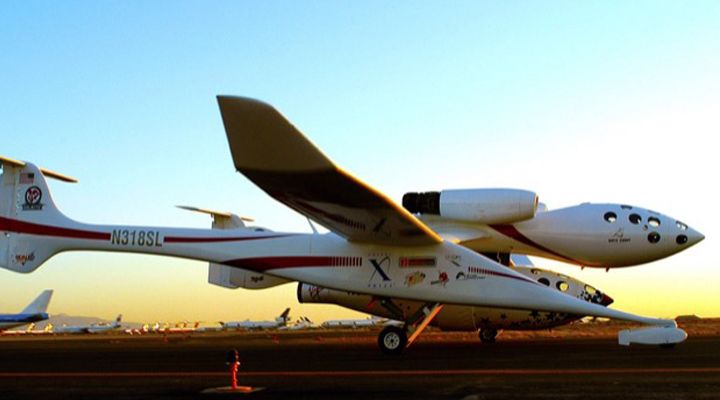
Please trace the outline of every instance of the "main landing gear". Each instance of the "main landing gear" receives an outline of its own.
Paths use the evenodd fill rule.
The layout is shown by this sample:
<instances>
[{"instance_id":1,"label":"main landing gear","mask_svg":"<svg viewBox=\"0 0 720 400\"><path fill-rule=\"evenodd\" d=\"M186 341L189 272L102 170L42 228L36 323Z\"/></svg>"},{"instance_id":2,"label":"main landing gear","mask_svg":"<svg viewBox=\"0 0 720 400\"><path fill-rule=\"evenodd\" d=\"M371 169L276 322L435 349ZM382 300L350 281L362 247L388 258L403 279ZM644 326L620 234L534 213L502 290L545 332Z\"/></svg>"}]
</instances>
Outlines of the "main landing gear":
<instances>
[{"instance_id":1,"label":"main landing gear","mask_svg":"<svg viewBox=\"0 0 720 400\"><path fill-rule=\"evenodd\" d=\"M489 328L483 328L478 331L478 335L482 343L494 343L499 332L495 329Z\"/></svg>"},{"instance_id":2,"label":"main landing gear","mask_svg":"<svg viewBox=\"0 0 720 400\"><path fill-rule=\"evenodd\" d=\"M388 326L381 331L378 337L378 344L382 352L389 355L398 355L402 353L404 349L409 347L420 334L441 310L444 305L437 303L429 303L424 305L409 318L404 320L404 327ZM397 312L399 309L389 300L384 300L380 303L394 314L399 315L402 319L402 314ZM410 336L408 339L408 332L410 332Z\"/></svg>"}]
</instances>

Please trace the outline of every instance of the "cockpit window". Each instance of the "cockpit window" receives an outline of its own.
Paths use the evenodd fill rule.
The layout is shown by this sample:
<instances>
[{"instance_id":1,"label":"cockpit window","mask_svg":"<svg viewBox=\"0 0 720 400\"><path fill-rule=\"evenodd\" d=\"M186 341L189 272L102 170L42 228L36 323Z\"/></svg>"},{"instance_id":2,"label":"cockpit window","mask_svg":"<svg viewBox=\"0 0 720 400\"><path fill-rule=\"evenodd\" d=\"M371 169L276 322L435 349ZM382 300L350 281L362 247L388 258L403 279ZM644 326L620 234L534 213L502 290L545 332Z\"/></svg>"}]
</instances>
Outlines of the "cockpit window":
<instances>
[{"instance_id":1,"label":"cockpit window","mask_svg":"<svg viewBox=\"0 0 720 400\"><path fill-rule=\"evenodd\" d=\"M679 221L676 221L676 223L677 227L681 230L687 230L688 228L689 227L685 224Z\"/></svg>"},{"instance_id":2,"label":"cockpit window","mask_svg":"<svg viewBox=\"0 0 720 400\"><path fill-rule=\"evenodd\" d=\"M548 279L543 277L543 278L538 279L538 282L544 285L549 286L550 286L550 283Z\"/></svg>"},{"instance_id":3,"label":"cockpit window","mask_svg":"<svg viewBox=\"0 0 720 400\"><path fill-rule=\"evenodd\" d=\"M648 241L653 244L655 244L659 242L661 238L660 234L656 232L651 232L648 236Z\"/></svg>"},{"instance_id":4,"label":"cockpit window","mask_svg":"<svg viewBox=\"0 0 720 400\"><path fill-rule=\"evenodd\" d=\"M626 205L621 205L621 209L626 210L631 210L632 208L632 206Z\"/></svg>"},{"instance_id":5,"label":"cockpit window","mask_svg":"<svg viewBox=\"0 0 720 400\"><path fill-rule=\"evenodd\" d=\"M613 212L608 212L604 214L604 218L608 223L612 223L616 221L617 219L617 215Z\"/></svg>"},{"instance_id":6,"label":"cockpit window","mask_svg":"<svg viewBox=\"0 0 720 400\"><path fill-rule=\"evenodd\" d=\"M649 217L648 220L648 224L653 227L657 227L661 225L661 223L659 219L655 217Z\"/></svg>"},{"instance_id":7,"label":"cockpit window","mask_svg":"<svg viewBox=\"0 0 720 400\"><path fill-rule=\"evenodd\" d=\"M630 222L634 224L638 224L642 221L642 217L640 215L633 213L634 214L630 214L629 219Z\"/></svg>"},{"instance_id":8,"label":"cockpit window","mask_svg":"<svg viewBox=\"0 0 720 400\"><path fill-rule=\"evenodd\" d=\"M541 270L537 269L531 269L531 273L535 275L539 275L541 274Z\"/></svg>"},{"instance_id":9,"label":"cockpit window","mask_svg":"<svg viewBox=\"0 0 720 400\"><path fill-rule=\"evenodd\" d=\"M595 288L589 285L585 285L585 291L589 294L593 295L598 291Z\"/></svg>"},{"instance_id":10,"label":"cockpit window","mask_svg":"<svg viewBox=\"0 0 720 400\"><path fill-rule=\"evenodd\" d=\"M683 244L687 243L688 239L689 238L685 235L681 234L676 237L676 243L680 245Z\"/></svg>"},{"instance_id":11,"label":"cockpit window","mask_svg":"<svg viewBox=\"0 0 720 400\"><path fill-rule=\"evenodd\" d=\"M569 285L567 282L563 281L558 281L556 284L557 289L558 289L563 292L567 291L569 289Z\"/></svg>"}]
</instances>

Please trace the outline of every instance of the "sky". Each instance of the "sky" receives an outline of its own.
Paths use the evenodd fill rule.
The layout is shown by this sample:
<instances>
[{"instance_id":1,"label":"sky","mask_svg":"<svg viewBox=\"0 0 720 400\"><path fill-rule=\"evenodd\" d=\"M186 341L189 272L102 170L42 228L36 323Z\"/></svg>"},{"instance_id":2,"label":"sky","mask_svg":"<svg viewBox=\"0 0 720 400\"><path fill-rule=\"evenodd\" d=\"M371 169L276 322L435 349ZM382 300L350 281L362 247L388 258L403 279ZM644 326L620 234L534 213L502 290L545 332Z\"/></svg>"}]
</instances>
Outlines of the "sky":
<instances>
[{"instance_id":1,"label":"sky","mask_svg":"<svg viewBox=\"0 0 720 400\"><path fill-rule=\"evenodd\" d=\"M653 209L684 221L707 236L701 244L669 258L633 268L600 272L536 258L536 265L557 270L594 285L614 297L616 309L660 317L688 314L720 317L719 272L716 250L720 219L716 204L719 163L715 138L720 129L720 3L715 1L534 1L362 1L143 1L9 1L0 3L0 153L76 177L80 184L50 183L56 204L70 217L84 222L187 227L209 227L209 217L176 209L178 203L223 210L256 218L257 224L279 231L311 232L306 219L275 201L234 171L215 97L224 94L254 97L273 104L335 162L398 201L406 191L483 187L507 187L534 190L551 209L589 201L625 203ZM0 312L19 311L44 288L56 289L49 312L112 318L122 312L128 321L269 319L290 305L293 315L319 320L360 315L334 306L298 305L293 284L261 291L225 289L208 284L206 263L170 258L110 253L75 252L58 255L28 276L0 270Z\"/></svg>"}]
</instances>

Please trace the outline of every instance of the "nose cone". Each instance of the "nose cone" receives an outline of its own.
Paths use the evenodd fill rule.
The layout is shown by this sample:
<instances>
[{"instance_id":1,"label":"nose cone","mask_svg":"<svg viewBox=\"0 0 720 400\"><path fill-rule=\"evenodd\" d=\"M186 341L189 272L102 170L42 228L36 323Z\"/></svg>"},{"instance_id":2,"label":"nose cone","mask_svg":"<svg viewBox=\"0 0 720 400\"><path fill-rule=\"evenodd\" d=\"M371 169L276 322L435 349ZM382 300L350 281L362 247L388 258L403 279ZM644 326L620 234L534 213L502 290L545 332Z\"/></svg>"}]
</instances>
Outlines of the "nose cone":
<instances>
[{"instance_id":1,"label":"nose cone","mask_svg":"<svg viewBox=\"0 0 720 400\"><path fill-rule=\"evenodd\" d=\"M687 248L696 244L705 239L703 234L694 229L690 228L686 228L680 232L676 237L676 241L677 245L683 246Z\"/></svg>"}]
</instances>

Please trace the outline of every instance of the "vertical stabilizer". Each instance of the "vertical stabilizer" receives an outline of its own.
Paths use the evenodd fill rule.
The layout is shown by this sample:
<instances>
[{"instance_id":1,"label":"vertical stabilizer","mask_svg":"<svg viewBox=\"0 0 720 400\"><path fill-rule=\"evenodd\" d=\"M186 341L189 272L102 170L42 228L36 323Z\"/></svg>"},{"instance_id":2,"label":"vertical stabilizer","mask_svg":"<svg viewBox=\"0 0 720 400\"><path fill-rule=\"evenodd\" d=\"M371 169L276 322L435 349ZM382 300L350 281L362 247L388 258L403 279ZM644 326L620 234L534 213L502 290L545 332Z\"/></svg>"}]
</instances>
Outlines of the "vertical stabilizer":
<instances>
[{"instance_id":1,"label":"vertical stabilizer","mask_svg":"<svg viewBox=\"0 0 720 400\"><path fill-rule=\"evenodd\" d=\"M41 236L53 232L58 233L74 223L58 210L51 196L45 175L70 182L75 181L70 178L38 168L35 164L0 157L2 172L0 179L0 231L5 232L0 237L0 267L23 273L32 272L53 255L62 250L61 242Z\"/></svg>"},{"instance_id":2,"label":"vertical stabilizer","mask_svg":"<svg viewBox=\"0 0 720 400\"><path fill-rule=\"evenodd\" d=\"M46 313L47 309L53 293L53 290L45 290L34 300L26 307L20 312L23 314L27 314Z\"/></svg>"}]
</instances>

